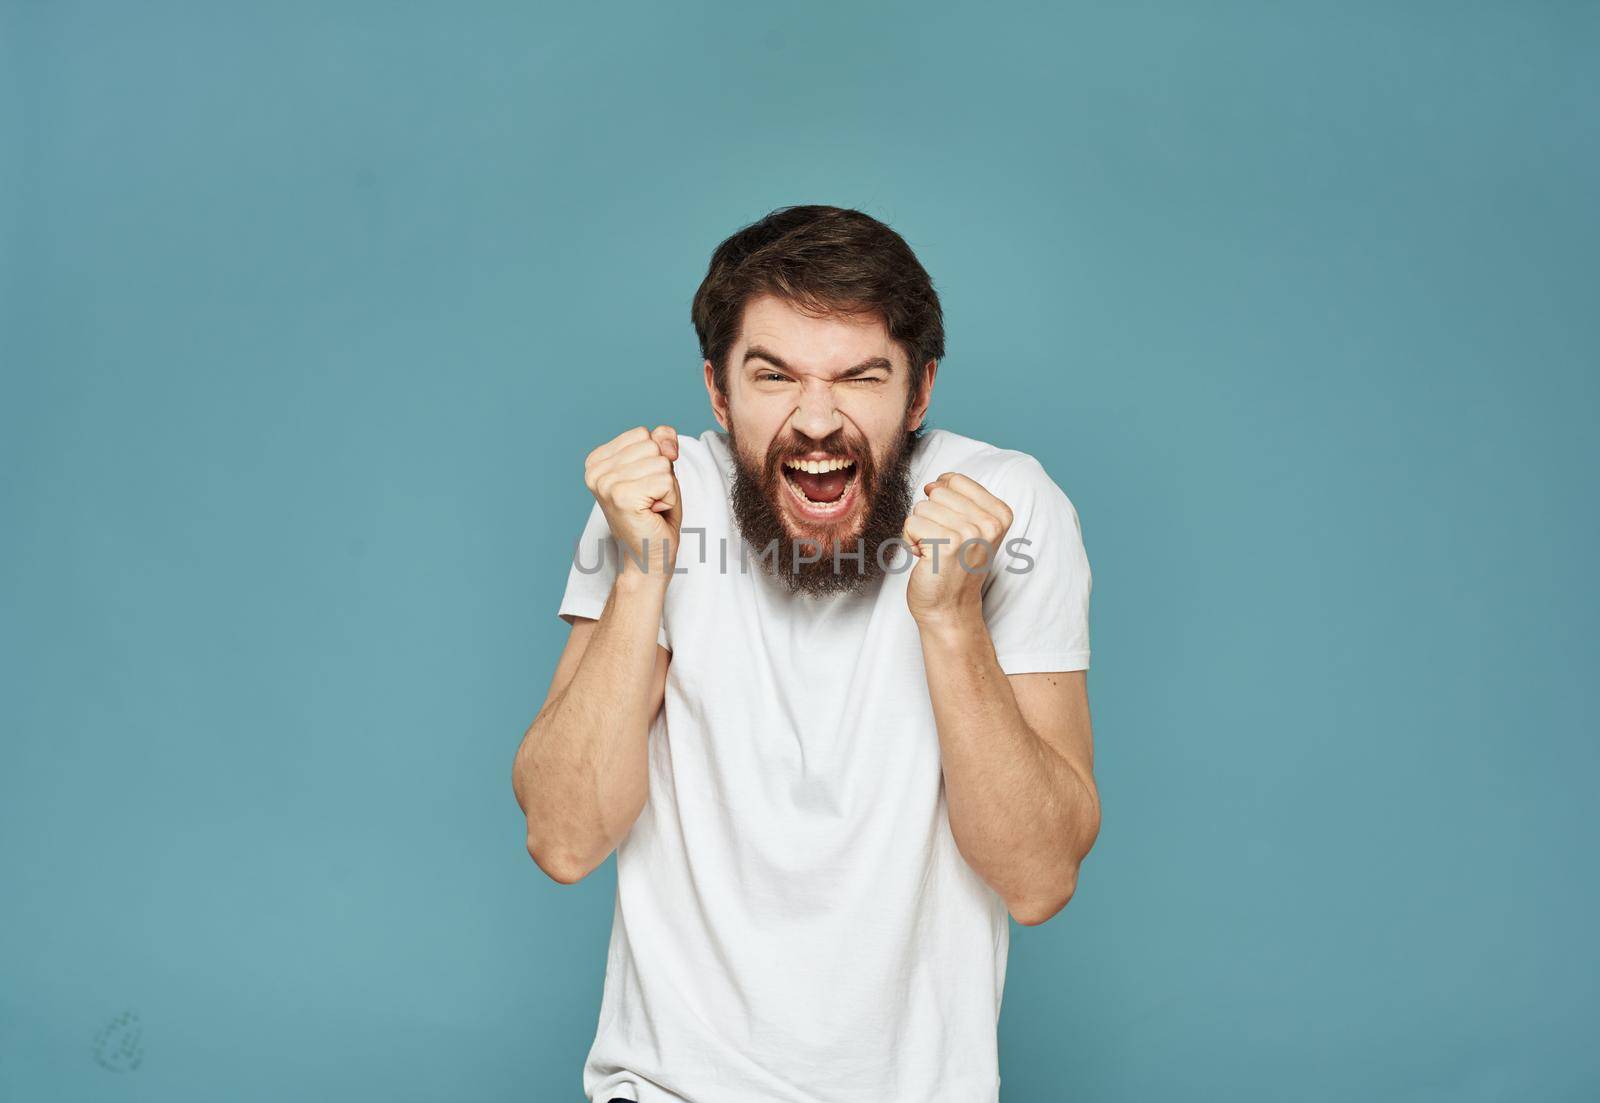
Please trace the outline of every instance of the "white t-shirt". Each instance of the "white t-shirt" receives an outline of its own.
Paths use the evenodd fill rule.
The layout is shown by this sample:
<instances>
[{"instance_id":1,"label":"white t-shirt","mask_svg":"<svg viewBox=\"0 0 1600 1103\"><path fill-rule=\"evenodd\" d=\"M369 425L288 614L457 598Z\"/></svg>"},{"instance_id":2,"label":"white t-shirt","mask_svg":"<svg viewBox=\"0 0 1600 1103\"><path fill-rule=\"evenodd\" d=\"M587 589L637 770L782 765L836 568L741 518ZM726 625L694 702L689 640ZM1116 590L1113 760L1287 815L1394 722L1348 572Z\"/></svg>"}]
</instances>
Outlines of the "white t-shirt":
<instances>
[{"instance_id":1,"label":"white t-shirt","mask_svg":"<svg viewBox=\"0 0 1600 1103\"><path fill-rule=\"evenodd\" d=\"M598 1028L583 1071L584 1093L598 1103L617 1097L652 1103L993 1103L998 1099L997 1027L1009 944L1008 908L958 852L947 818L937 733L917 629L905 602L910 559L902 549L893 572L855 595L793 596L743 548L729 503L735 464L724 432L680 438L679 478L685 528L664 606L659 642L671 652L663 706L648 732L649 798L617 852L617 891ZM1001 669L1009 674L1087 669L1090 574L1074 506L1033 457L934 428L917 441L911 480L917 502L923 485L948 469L969 475L1011 507L1015 519L985 583L984 613ZM577 548L559 615L599 618L615 575L615 544L596 504Z\"/></svg>"}]
</instances>

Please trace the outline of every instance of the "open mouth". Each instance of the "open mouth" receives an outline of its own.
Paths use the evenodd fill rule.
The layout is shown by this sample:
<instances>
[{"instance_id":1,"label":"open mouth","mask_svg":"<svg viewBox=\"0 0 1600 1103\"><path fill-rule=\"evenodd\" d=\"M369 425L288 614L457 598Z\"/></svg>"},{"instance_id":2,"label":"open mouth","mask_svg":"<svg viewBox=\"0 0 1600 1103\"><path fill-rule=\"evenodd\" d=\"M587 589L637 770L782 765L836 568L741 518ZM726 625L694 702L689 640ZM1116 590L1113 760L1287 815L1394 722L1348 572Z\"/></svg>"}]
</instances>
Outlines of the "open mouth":
<instances>
[{"instance_id":1,"label":"open mouth","mask_svg":"<svg viewBox=\"0 0 1600 1103\"><path fill-rule=\"evenodd\" d=\"M788 489L791 502L802 516L818 520L825 520L843 515L853 504L857 493L858 469L854 460L843 457L827 457L816 459L784 459L782 466L783 480Z\"/></svg>"}]
</instances>

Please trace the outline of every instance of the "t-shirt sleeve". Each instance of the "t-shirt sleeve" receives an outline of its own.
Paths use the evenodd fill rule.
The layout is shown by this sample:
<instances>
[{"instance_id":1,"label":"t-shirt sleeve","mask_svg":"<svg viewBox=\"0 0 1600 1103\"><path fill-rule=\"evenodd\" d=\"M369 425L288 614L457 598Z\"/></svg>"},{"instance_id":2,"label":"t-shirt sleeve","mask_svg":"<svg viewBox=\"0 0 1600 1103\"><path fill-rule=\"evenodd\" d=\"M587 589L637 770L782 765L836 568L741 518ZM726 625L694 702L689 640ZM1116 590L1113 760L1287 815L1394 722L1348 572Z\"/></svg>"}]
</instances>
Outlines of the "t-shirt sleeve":
<instances>
[{"instance_id":1,"label":"t-shirt sleeve","mask_svg":"<svg viewBox=\"0 0 1600 1103\"><path fill-rule=\"evenodd\" d=\"M988 489L1010 507L1014 516L985 584L983 602L984 615L1001 669L1007 674L1087 670L1090 655L1088 619L1091 575L1076 508L1035 458L1027 456L1004 469Z\"/></svg>"},{"instance_id":2,"label":"t-shirt sleeve","mask_svg":"<svg viewBox=\"0 0 1600 1103\"><path fill-rule=\"evenodd\" d=\"M574 549L565 590L558 608L558 616L570 625L576 616L599 620L611 592L620 559L620 553L600 505L597 501L592 507L585 525ZM658 626L657 642L664 648L671 649L664 623Z\"/></svg>"}]
</instances>

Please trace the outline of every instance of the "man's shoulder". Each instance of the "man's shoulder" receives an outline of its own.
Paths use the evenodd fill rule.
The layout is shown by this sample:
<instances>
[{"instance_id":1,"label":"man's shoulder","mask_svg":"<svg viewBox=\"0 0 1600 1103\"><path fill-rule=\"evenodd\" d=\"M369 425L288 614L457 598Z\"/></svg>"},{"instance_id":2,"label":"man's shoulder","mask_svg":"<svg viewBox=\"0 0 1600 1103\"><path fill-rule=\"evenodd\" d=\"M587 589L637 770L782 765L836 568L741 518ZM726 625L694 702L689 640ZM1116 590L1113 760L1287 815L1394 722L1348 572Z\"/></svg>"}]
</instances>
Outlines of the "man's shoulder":
<instances>
[{"instance_id":1,"label":"man's shoulder","mask_svg":"<svg viewBox=\"0 0 1600 1103\"><path fill-rule=\"evenodd\" d=\"M1039 460L1030 453L1019 449L1004 447L943 428L930 430L920 442L919 459L919 481L930 481L945 471L953 471L970 477L998 496L1002 487L1024 481L1050 480Z\"/></svg>"}]
</instances>

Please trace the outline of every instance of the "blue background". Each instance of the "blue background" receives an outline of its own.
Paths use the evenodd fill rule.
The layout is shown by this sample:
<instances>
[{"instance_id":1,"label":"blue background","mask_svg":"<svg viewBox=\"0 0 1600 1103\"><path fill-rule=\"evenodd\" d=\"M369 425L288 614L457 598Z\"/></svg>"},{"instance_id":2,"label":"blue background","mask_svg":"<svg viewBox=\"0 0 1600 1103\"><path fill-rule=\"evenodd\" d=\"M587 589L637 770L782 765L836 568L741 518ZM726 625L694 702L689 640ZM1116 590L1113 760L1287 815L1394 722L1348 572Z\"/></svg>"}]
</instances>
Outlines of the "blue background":
<instances>
[{"instance_id":1,"label":"blue background","mask_svg":"<svg viewBox=\"0 0 1600 1103\"><path fill-rule=\"evenodd\" d=\"M572 888L547 880L527 856L508 771L566 633L554 612L587 502L580 466L589 447L636 423L710 428L687 306L716 242L778 204L821 201L867 209L907 236L943 293L950 335L931 423L1036 454L1079 507L1096 576L1092 688L1106 825L1071 906L1042 928L1016 928L1000 1034L1006 1100L1579 1100L1600 1096L1596 967L1594 632L1600 8L1584 3L1464 4L696 5L7 3L0 5L3 591L0 1093L6 1100L573 1100L596 1020L614 885L613 862Z\"/></svg>"}]
</instances>

